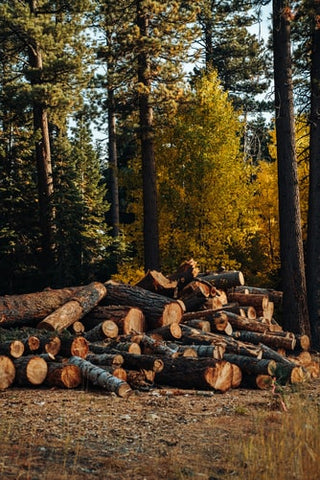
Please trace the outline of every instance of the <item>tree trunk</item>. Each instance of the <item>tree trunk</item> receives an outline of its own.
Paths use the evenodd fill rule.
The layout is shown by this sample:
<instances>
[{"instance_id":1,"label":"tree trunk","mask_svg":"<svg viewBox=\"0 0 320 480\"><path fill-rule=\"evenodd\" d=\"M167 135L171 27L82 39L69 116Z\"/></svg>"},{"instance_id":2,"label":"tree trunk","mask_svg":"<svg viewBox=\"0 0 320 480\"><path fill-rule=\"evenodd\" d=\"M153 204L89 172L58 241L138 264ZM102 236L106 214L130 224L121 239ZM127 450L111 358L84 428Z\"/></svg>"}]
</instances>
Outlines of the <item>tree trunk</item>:
<instances>
[{"instance_id":1,"label":"tree trunk","mask_svg":"<svg viewBox=\"0 0 320 480\"><path fill-rule=\"evenodd\" d=\"M296 153L292 78L290 28L291 17L287 2L283 0L273 0L273 36L276 125L278 168L280 236L281 273L283 296L283 328L297 333L310 334L310 328L308 316L307 299L301 223Z\"/></svg>"},{"instance_id":2,"label":"tree trunk","mask_svg":"<svg viewBox=\"0 0 320 480\"><path fill-rule=\"evenodd\" d=\"M85 287L79 287L73 298L63 305L40 322L37 326L37 328L49 330L54 330L60 332L79 320L98 304L107 293L104 284L97 282L93 282Z\"/></svg>"},{"instance_id":3,"label":"tree trunk","mask_svg":"<svg viewBox=\"0 0 320 480\"><path fill-rule=\"evenodd\" d=\"M119 226L120 222L119 217L119 199L118 176L118 162L116 132L116 116L115 109L114 88L108 88L108 148L109 156L108 160L109 164L110 178L111 203L110 207L111 211L112 233L113 238L117 238L119 235Z\"/></svg>"},{"instance_id":4,"label":"tree trunk","mask_svg":"<svg viewBox=\"0 0 320 480\"><path fill-rule=\"evenodd\" d=\"M151 105L150 93L151 85L150 71L151 67L149 58L145 46L146 40L149 36L149 18L147 9L143 5L143 0L137 0L137 13L136 24L139 30L138 51L138 82L142 87L138 93L139 111L140 133L142 164L143 188L143 218L144 224L143 228L144 238L144 262L145 272L149 269L160 270L159 240L158 221L157 193L155 156L154 152L153 109Z\"/></svg>"},{"instance_id":5,"label":"tree trunk","mask_svg":"<svg viewBox=\"0 0 320 480\"><path fill-rule=\"evenodd\" d=\"M139 308L141 309L145 316L147 324L147 330L157 328L174 322L179 323L181 320L183 312L182 306L178 302L158 294L146 290L139 287L122 284L116 284L113 282L108 282L105 284L107 289L106 302L111 304L128 305Z\"/></svg>"},{"instance_id":6,"label":"tree trunk","mask_svg":"<svg viewBox=\"0 0 320 480\"><path fill-rule=\"evenodd\" d=\"M312 38L311 65L311 95L310 130L310 144L309 163L310 167L309 182L308 226L307 245L307 270L308 302L311 328L312 342L313 346L319 350L320 346L320 264L319 260L320 256L320 26L319 22L320 14L320 6L319 2L313 2L314 16L314 26Z\"/></svg>"},{"instance_id":7,"label":"tree trunk","mask_svg":"<svg viewBox=\"0 0 320 480\"><path fill-rule=\"evenodd\" d=\"M89 329L94 327L105 320L113 320L118 326L119 330L119 334L129 334L132 332L145 332L145 318L143 312L138 308L127 306L112 305L108 306L96 306L90 313L83 317L82 321L87 328Z\"/></svg>"},{"instance_id":8,"label":"tree trunk","mask_svg":"<svg viewBox=\"0 0 320 480\"><path fill-rule=\"evenodd\" d=\"M16 373L16 369L14 364L12 360L8 357L3 355L0 355L0 390L3 390L9 387L13 384L15 377Z\"/></svg>"},{"instance_id":9,"label":"tree trunk","mask_svg":"<svg viewBox=\"0 0 320 480\"><path fill-rule=\"evenodd\" d=\"M81 371L83 378L87 379L94 385L106 390L110 392L114 392L120 397L127 397L131 391L130 386L124 381L112 375L106 371L99 367L94 365L88 361L82 358L76 356L72 356L69 360L70 363L79 367Z\"/></svg>"},{"instance_id":10,"label":"tree trunk","mask_svg":"<svg viewBox=\"0 0 320 480\"><path fill-rule=\"evenodd\" d=\"M181 328L179 324L177 323L171 323L171 324L161 327L157 329L151 330L148 333L151 337L156 339L163 340L173 341L178 340L181 338L182 334Z\"/></svg>"},{"instance_id":11,"label":"tree trunk","mask_svg":"<svg viewBox=\"0 0 320 480\"><path fill-rule=\"evenodd\" d=\"M50 289L39 292L19 295L8 295L0 296L0 327L12 327L28 325L35 325L36 321L42 319L57 309L72 298L76 293L79 287L70 287L68 288L52 290Z\"/></svg>"}]
</instances>

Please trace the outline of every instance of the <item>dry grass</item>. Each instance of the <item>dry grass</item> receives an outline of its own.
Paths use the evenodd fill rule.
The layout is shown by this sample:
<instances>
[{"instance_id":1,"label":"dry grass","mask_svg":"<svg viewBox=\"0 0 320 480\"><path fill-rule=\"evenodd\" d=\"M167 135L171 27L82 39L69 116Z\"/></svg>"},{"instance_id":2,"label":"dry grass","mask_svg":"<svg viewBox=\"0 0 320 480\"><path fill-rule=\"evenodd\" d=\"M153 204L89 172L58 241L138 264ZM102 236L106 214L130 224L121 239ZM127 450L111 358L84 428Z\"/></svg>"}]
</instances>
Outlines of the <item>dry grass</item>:
<instances>
[{"instance_id":1,"label":"dry grass","mask_svg":"<svg viewBox=\"0 0 320 480\"><path fill-rule=\"evenodd\" d=\"M305 387L299 393L284 389L284 394L274 396L271 391L251 391L238 389L221 394L211 395L204 392L179 392L165 391L138 393L126 400L98 391L81 391L9 389L0 393L0 433L1 437L0 472L1 480L182 480L315 480L319 480L320 440L320 381ZM288 411L284 411L280 402L283 398Z\"/></svg>"}]
</instances>

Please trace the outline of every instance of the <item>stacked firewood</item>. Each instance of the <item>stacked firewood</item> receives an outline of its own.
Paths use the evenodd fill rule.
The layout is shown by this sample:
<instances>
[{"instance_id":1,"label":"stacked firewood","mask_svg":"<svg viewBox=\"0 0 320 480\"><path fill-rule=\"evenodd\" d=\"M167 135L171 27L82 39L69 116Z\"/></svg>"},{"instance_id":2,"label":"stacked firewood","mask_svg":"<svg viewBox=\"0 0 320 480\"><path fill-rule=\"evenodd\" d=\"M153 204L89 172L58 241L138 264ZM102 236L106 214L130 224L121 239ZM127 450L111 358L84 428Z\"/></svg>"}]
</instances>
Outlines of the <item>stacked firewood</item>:
<instances>
[{"instance_id":1,"label":"stacked firewood","mask_svg":"<svg viewBox=\"0 0 320 480\"><path fill-rule=\"evenodd\" d=\"M284 331L275 318L281 308L282 292L246 286L243 274L238 271L200 274L196 261L190 260L183 263L173 275L167 277L156 271L150 271L135 285L109 281L104 284L96 282L84 286L52 290L20 295L6 295L0 298L0 389L16 386L36 386L43 385L68 388L75 388L84 384L93 385L123 397L135 389L144 390L164 386L182 389L208 389L221 392L238 387L267 389L277 382L283 384L309 381L319 376L319 363L313 360L309 351L311 342L307 336Z\"/></svg>"}]
</instances>

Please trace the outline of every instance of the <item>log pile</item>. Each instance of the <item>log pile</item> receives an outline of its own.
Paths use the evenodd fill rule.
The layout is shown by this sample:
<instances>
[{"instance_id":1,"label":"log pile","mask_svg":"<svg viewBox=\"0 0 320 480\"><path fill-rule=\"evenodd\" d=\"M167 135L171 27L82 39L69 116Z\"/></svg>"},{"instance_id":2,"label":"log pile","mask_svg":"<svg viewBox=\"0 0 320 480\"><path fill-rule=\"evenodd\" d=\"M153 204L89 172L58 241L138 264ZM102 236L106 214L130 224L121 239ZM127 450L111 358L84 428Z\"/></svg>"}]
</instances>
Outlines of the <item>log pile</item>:
<instances>
[{"instance_id":1,"label":"log pile","mask_svg":"<svg viewBox=\"0 0 320 480\"><path fill-rule=\"evenodd\" d=\"M201 274L194 259L184 262L170 278L157 271L150 271L135 285L109 281L104 284L96 282L83 286L20 295L0 296L0 390L13 386L46 386L60 388L76 388L82 385L91 385L125 398L134 389L144 390L166 386L182 389L209 389L220 393L236 387L267 389L277 382L281 384L307 382L320 375L319 363L313 360L309 351L311 342L307 336L284 331L273 316L281 304L283 293L269 289L246 286L243 274L237 271Z\"/></svg>"}]
</instances>

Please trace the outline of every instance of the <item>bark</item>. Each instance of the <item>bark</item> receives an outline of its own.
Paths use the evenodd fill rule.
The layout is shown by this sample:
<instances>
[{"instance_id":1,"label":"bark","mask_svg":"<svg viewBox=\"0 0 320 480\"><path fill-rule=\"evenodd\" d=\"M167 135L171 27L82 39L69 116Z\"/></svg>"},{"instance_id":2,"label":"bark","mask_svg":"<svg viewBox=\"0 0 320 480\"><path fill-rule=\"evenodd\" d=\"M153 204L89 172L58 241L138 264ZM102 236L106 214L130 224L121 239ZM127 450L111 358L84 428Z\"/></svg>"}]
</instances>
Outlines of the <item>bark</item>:
<instances>
[{"instance_id":1,"label":"bark","mask_svg":"<svg viewBox=\"0 0 320 480\"><path fill-rule=\"evenodd\" d=\"M131 388L133 389L144 390L148 390L153 386L155 378L155 373L154 371L142 370L137 371L133 370L129 370L128 372L127 370L127 381Z\"/></svg>"},{"instance_id":2,"label":"bark","mask_svg":"<svg viewBox=\"0 0 320 480\"><path fill-rule=\"evenodd\" d=\"M124 381L116 377L99 367L94 365L88 361L84 359L77 356L72 356L69 360L70 363L79 367L81 371L83 378L88 380L94 385L106 390L109 392L114 392L120 397L127 397L131 391L130 386Z\"/></svg>"},{"instance_id":3,"label":"bark","mask_svg":"<svg viewBox=\"0 0 320 480\"><path fill-rule=\"evenodd\" d=\"M142 348L142 353L145 354L157 354L167 356L176 356L177 352L173 349L166 345L166 343L161 341L156 340L149 336L145 334L141 336L141 342L140 344Z\"/></svg>"},{"instance_id":4,"label":"bark","mask_svg":"<svg viewBox=\"0 0 320 480\"><path fill-rule=\"evenodd\" d=\"M0 355L0 391L5 389L9 387L13 384L15 377L16 373L16 369L14 364L12 360L8 357L4 355Z\"/></svg>"},{"instance_id":5,"label":"bark","mask_svg":"<svg viewBox=\"0 0 320 480\"><path fill-rule=\"evenodd\" d=\"M164 358L164 368L161 372L156 374L156 384L173 386L180 388L203 389L212 389L224 392L231 388L232 382L232 367L230 363L222 360L216 360L212 358L191 358L182 357L174 359Z\"/></svg>"},{"instance_id":6,"label":"bark","mask_svg":"<svg viewBox=\"0 0 320 480\"><path fill-rule=\"evenodd\" d=\"M273 375L275 372L277 364L274 360L268 359L258 359L251 357L247 357L243 355L239 355L226 353L224 355L224 359L231 363L233 363L239 367L240 367L241 371L247 374L254 375L262 374L267 375Z\"/></svg>"},{"instance_id":7,"label":"bark","mask_svg":"<svg viewBox=\"0 0 320 480\"><path fill-rule=\"evenodd\" d=\"M8 295L0 296L0 323L1 327L12 327L28 325L34 325L41 319L42 319L57 309L72 298L75 294L79 287L71 287L67 288L54 290L48 289L41 292L17 295Z\"/></svg>"},{"instance_id":8,"label":"bark","mask_svg":"<svg viewBox=\"0 0 320 480\"><path fill-rule=\"evenodd\" d=\"M127 370L139 370L141 369L146 370L153 371L157 373L162 371L164 367L164 363L162 358L156 357L153 355L139 355L123 352L122 353L124 359L123 368Z\"/></svg>"},{"instance_id":9,"label":"bark","mask_svg":"<svg viewBox=\"0 0 320 480\"><path fill-rule=\"evenodd\" d=\"M269 330L268 325L269 324L264 324L254 320L249 320L248 318L240 316L228 311L224 311L226 312L221 312L220 315L223 313L227 318L228 321L234 329L243 330L254 332L257 332L264 333Z\"/></svg>"},{"instance_id":10,"label":"bark","mask_svg":"<svg viewBox=\"0 0 320 480\"><path fill-rule=\"evenodd\" d=\"M96 352L94 353L89 353L86 358L88 361L92 363L97 365L114 366L122 366L124 362L124 359L122 354L109 353L110 352L104 347L97 346ZM91 350L93 346L90 346Z\"/></svg>"},{"instance_id":11,"label":"bark","mask_svg":"<svg viewBox=\"0 0 320 480\"><path fill-rule=\"evenodd\" d=\"M209 296L211 292L210 286L206 282L198 281L194 280L187 285L182 290L179 295L179 299L184 303L186 311L189 312L194 311L200 308L205 303Z\"/></svg>"},{"instance_id":12,"label":"bark","mask_svg":"<svg viewBox=\"0 0 320 480\"><path fill-rule=\"evenodd\" d=\"M113 238L117 238L119 235L119 226L120 222L119 217L119 198L118 175L118 161L117 148L116 125L116 108L113 88L108 88L108 147L109 157L108 157L110 176L110 181L111 203L110 207L111 211L112 233Z\"/></svg>"},{"instance_id":13,"label":"bark","mask_svg":"<svg viewBox=\"0 0 320 480\"><path fill-rule=\"evenodd\" d=\"M117 324L111 320L105 320L89 331L84 333L84 337L90 342L94 342L101 341L107 338L115 338L118 336L119 330Z\"/></svg>"},{"instance_id":14,"label":"bark","mask_svg":"<svg viewBox=\"0 0 320 480\"><path fill-rule=\"evenodd\" d=\"M106 282L107 294L105 300L110 304L129 305L135 307L140 308L144 314L146 319L147 329L148 330L160 327L174 322L179 323L182 317L183 309L179 302L175 301L163 296L146 290L140 287L121 284L116 284L113 282Z\"/></svg>"},{"instance_id":15,"label":"bark","mask_svg":"<svg viewBox=\"0 0 320 480\"><path fill-rule=\"evenodd\" d=\"M198 318L200 319L192 319L184 321L182 323L193 328L195 328L205 333L207 332L211 332L211 328L210 321L204 319Z\"/></svg>"},{"instance_id":16,"label":"bark","mask_svg":"<svg viewBox=\"0 0 320 480\"><path fill-rule=\"evenodd\" d=\"M310 169L309 178L309 192L307 246L307 270L308 303L311 327L312 343L316 349L320 350L320 241L320 27L319 23L320 13L320 6L319 2L313 2L314 13L311 58L311 79L310 77L311 89L310 134L309 149L310 147L309 160Z\"/></svg>"},{"instance_id":17,"label":"bark","mask_svg":"<svg viewBox=\"0 0 320 480\"><path fill-rule=\"evenodd\" d=\"M287 12L285 0L273 0L273 35L275 102L278 170L279 208L281 275L283 296L283 310L282 321L284 329L299 333L310 335L310 328L308 314L305 272L300 211L299 184L297 170L293 94L291 55L290 24L291 19Z\"/></svg>"},{"instance_id":18,"label":"bark","mask_svg":"<svg viewBox=\"0 0 320 480\"><path fill-rule=\"evenodd\" d=\"M120 334L129 334L132 332L145 332L145 318L143 312L138 308L127 306L112 305L108 306L97 306L81 320L88 329L93 328L104 320L113 320L118 326Z\"/></svg>"},{"instance_id":19,"label":"bark","mask_svg":"<svg viewBox=\"0 0 320 480\"><path fill-rule=\"evenodd\" d=\"M177 286L177 281L170 280L161 273L155 270L148 270L144 277L139 281L136 285L149 291L163 295L172 298L174 298L176 292Z\"/></svg>"},{"instance_id":20,"label":"bark","mask_svg":"<svg viewBox=\"0 0 320 480\"><path fill-rule=\"evenodd\" d=\"M189 322L193 320L205 320L209 322L211 331L216 332L224 332L228 334L228 335L232 333L232 329L230 327L227 315L225 312L218 312L214 310L209 309L196 312L187 312L183 314L182 320L183 324L193 326Z\"/></svg>"},{"instance_id":21,"label":"bark","mask_svg":"<svg viewBox=\"0 0 320 480\"><path fill-rule=\"evenodd\" d=\"M45 380L47 375L48 369L48 364L44 359L39 356L25 356L14 360L14 364L16 369L15 383L19 386L37 386L42 384Z\"/></svg>"},{"instance_id":22,"label":"bark","mask_svg":"<svg viewBox=\"0 0 320 480\"><path fill-rule=\"evenodd\" d=\"M79 367L75 365L69 365L68 363L48 362L48 371L46 379L46 383L51 387L66 388L77 388L81 384L82 380L81 371Z\"/></svg>"},{"instance_id":23,"label":"bark","mask_svg":"<svg viewBox=\"0 0 320 480\"><path fill-rule=\"evenodd\" d=\"M90 284L79 288L73 297L63 305L40 322L37 326L37 328L60 332L72 325L76 321L80 320L82 318L100 302L105 296L107 292L105 286L101 283L97 282L93 282Z\"/></svg>"}]
</instances>

